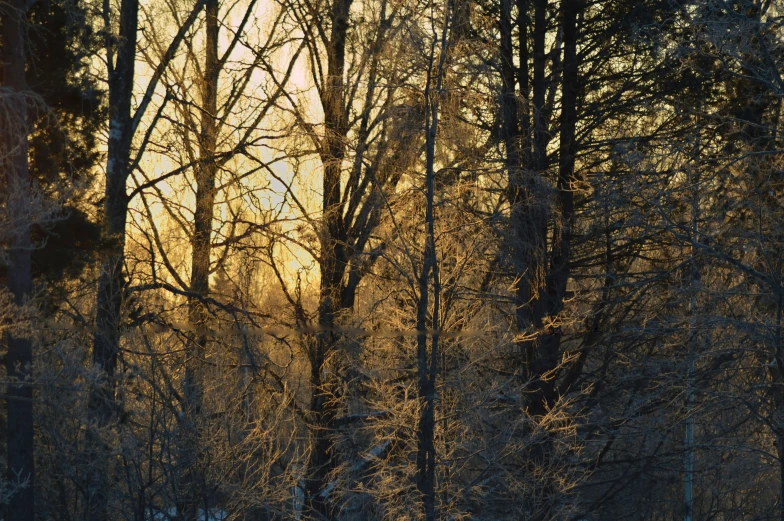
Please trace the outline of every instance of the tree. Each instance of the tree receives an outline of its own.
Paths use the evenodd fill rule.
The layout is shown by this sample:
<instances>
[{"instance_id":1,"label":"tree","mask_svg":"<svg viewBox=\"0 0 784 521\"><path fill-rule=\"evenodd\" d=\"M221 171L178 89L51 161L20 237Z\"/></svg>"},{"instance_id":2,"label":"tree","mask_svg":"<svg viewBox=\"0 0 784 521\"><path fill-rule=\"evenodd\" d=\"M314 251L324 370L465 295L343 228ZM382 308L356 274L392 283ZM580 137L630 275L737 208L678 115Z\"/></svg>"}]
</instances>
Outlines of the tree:
<instances>
[{"instance_id":1,"label":"tree","mask_svg":"<svg viewBox=\"0 0 784 521\"><path fill-rule=\"evenodd\" d=\"M436 517L436 459L435 434L436 380L438 372L440 315L441 299L440 279L435 230L435 153L439 122L440 98L444 95L442 91L454 16L448 5L443 7L443 20L438 34L438 23L435 18L440 9L430 4L430 24L433 32L427 60L426 83L424 92L425 104L425 178L426 206L425 219L427 231L424 240L422 267L418 277L419 295L416 314L417 346L418 396L422 403L417 430L417 488L422 496L424 517L428 521L434 521ZM433 296L432 310L429 329L427 320L431 279ZM430 337L430 353L426 347Z\"/></svg>"},{"instance_id":2,"label":"tree","mask_svg":"<svg viewBox=\"0 0 784 521\"><path fill-rule=\"evenodd\" d=\"M109 426L114 415L114 377L119 351L120 314L125 284L123 271L125 244L125 234L128 206L127 181L134 164L141 158L132 156L132 144L161 76L202 8L204 2L197 2L187 16L169 45L163 58L157 66L137 107L131 107L134 90L139 8L139 0L125 0L120 3L119 13L113 13L110 5L104 4L102 15L104 23L103 32L108 83L109 137L107 147L106 177L104 194L103 239L110 244L101 257L98 283L92 363L101 376L91 390L89 403L90 421L99 429ZM103 467L100 436L91 438L90 443L96 468L89 487L92 498L89 517L92 521L101 521L109 518L106 491L107 477Z\"/></svg>"},{"instance_id":3,"label":"tree","mask_svg":"<svg viewBox=\"0 0 784 521\"><path fill-rule=\"evenodd\" d=\"M4 101L3 158L10 160L6 165L4 213L10 218L8 223L22 235L3 236L4 248L14 251L0 269L0 276L16 296L19 311L9 314L12 349L7 359L9 384L14 391L9 393L8 426L9 474L12 486L22 486L12 494L7 514L11 519L30 519L37 513L45 515L49 502L35 501L35 487L46 487L46 476L39 472L37 481L19 465L33 466L33 446L46 446L36 432L47 429L47 421L40 421L41 393L32 394L42 381L41 356L33 357L32 345L39 345L43 354L53 346L32 334L68 300L68 285L73 283L90 259L91 250L97 246L96 227L87 212L86 186L99 155L96 151L95 135L102 120L101 93L86 73L85 59L90 37L83 4L43 1L17 5L3 5L6 29L0 41L7 58L1 68L9 89ZM49 454L42 450L34 458L44 462ZM26 255L17 245L26 242ZM38 425L34 431L34 414Z\"/></svg>"},{"instance_id":4,"label":"tree","mask_svg":"<svg viewBox=\"0 0 784 521\"><path fill-rule=\"evenodd\" d=\"M2 127L6 143L28 143L29 212L14 221L9 212L18 190L0 194L4 246L13 254L16 231L29 229L31 298L20 308L0 299L8 334L31 341L34 368L21 390L36 389L28 412L35 416L37 517L71 519L277 519L351 521L406 519L663 520L672 518L747 521L782 516L781 283L781 59L781 4L762 0L638 1L338 0L107 2L95 14L63 0L38 0L29 11L25 104L3 105L6 115L22 106L28 125ZM106 173L94 173L102 184L101 238L76 236L90 230L95 130L106 115ZM89 58L92 24L100 27L101 57ZM101 107L96 81L109 85L106 113ZM81 265L93 255L99 259L95 273ZM14 284L16 264L1 275ZM2 102L17 96L4 87Z\"/></svg>"},{"instance_id":5,"label":"tree","mask_svg":"<svg viewBox=\"0 0 784 521\"><path fill-rule=\"evenodd\" d=\"M283 95L291 74L291 65L279 82L256 83L257 76L265 73L282 44L277 24L282 16L272 13L269 20L260 19L257 1L232 5L207 1L202 21L184 38L182 58L170 66L160 80L166 91L158 116L167 123L145 137L144 145L155 159L168 154L177 168L151 177L142 168L131 197L138 196L148 220L140 231L140 237L150 243L149 257L139 259L137 266L144 264L136 274L140 292L166 290L171 294L188 296L187 320L194 331L186 341L186 356L181 380L180 415L177 472L172 494L178 514L187 519L196 519L201 511L209 511L222 501L214 490L222 485L210 481L209 462L211 455L201 444L209 443L210 414L205 408L205 370L209 372L207 359L226 345L210 339L206 330L221 318L240 326L258 325L250 313L251 305L233 306L234 296L213 295L210 278L213 273L226 274L232 255L261 248L255 236L273 224L245 211L236 201L246 199L256 203L267 185L258 183L259 171L271 170L277 160L265 157L262 151L278 138L277 131L264 128L268 114ZM180 244L165 243L159 236L163 228L149 209L157 202L172 219L179 235L190 243L189 278L170 260L181 255ZM163 191L166 185L193 191L193 201L183 198L182 204L194 206L192 216L186 216ZM165 34L165 22L153 33L157 51L145 53L148 64L154 68L166 51L157 33ZM246 359L237 363L247 370L256 364L254 350L246 345ZM271 21L270 32L253 35L248 30L257 23ZM230 45L219 53L218 41L226 35ZM238 283L236 291L251 292L250 283ZM237 27L231 27L229 21L240 12L242 20ZM167 320L159 310L151 312L154 321ZM174 5L169 13L175 21L179 15ZM172 280L174 287L161 281ZM253 209L263 212L262 204ZM265 95L255 98L263 88ZM245 324L238 313L250 321ZM203 43L198 40L203 31Z\"/></svg>"},{"instance_id":6,"label":"tree","mask_svg":"<svg viewBox=\"0 0 784 521\"><path fill-rule=\"evenodd\" d=\"M333 519L336 514L335 505L325 492L330 482L330 476L339 465L338 456L332 448L339 424L338 409L341 398L334 394L346 383L336 377L346 365L345 338L334 331L353 309L360 283L383 249L383 244L373 244L372 235L383 211L386 194L394 190L413 157L411 148L416 146L416 129L423 115L406 105L402 88L409 73L400 55L395 55L402 34L415 9L407 3L371 2L356 5L350 0L337 0L316 8L305 1L284 3L306 46L310 84L316 89L321 112L319 121L312 121L303 107L308 99L298 100L289 95L291 116L309 142L311 152L318 157L321 180L320 216L315 220L305 205L298 205L308 226L319 242L312 254L319 266L319 295L314 320L320 330L307 348L310 365L310 427L313 441L307 473L306 508L315 515ZM298 322L309 320L300 306ZM394 131L400 132L399 140L391 138Z\"/></svg>"},{"instance_id":7,"label":"tree","mask_svg":"<svg viewBox=\"0 0 784 521\"><path fill-rule=\"evenodd\" d=\"M12 296L14 305L20 309L32 303L31 229L34 209L32 188L28 159L28 137L32 115L29 110L35 108L26 81L26 43L24 37L24 29L28 6L26 2L17 1L0 4L3 16L3 84L7 89L2 96L2 141L4 145L0 156L4 164L4 206L6 211L8 250L8 289ZM33 360L30 330L19 323L16 331L12 330L6 334L8 346L6 357L6 369L10 382L7 389L7 407L8 415L6 435L8 454L8 481L18 486L10 499L7 511L8 519L15 521L33 521L35 510L35 489L32 369Z\"/></svg>"}]
</instances>

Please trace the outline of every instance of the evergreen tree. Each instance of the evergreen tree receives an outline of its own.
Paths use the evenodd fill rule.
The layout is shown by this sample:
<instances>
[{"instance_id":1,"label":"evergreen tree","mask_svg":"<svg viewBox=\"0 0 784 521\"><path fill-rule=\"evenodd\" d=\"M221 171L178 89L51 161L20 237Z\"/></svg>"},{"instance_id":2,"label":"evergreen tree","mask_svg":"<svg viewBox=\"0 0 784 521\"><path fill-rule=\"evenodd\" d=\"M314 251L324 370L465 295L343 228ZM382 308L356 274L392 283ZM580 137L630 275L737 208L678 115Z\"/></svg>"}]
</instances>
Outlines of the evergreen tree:
<instances>
[{"instance_id":1,"label":"evergreen tree","mask_svg":"<svg viewBox=\"0 0 784 521\"><path fill-rule=\"evenodd\" d=\"M79 0L38 0L30 7L25 21L26 71L28 89L41 99L42 105L33 111L33 125L29 138L29 161L30 173L39 190L57 209L50 218L34 224L32 234L35 247L32 256L33 277L53 283L77 276L89 261L98 245L99 228L95 221L91 191L100 155L97 136L106 119L103 95L96 80L88 73L89 61L95 49L94 35L87 18L86 6Z\"/></svg>"}]
</instances>

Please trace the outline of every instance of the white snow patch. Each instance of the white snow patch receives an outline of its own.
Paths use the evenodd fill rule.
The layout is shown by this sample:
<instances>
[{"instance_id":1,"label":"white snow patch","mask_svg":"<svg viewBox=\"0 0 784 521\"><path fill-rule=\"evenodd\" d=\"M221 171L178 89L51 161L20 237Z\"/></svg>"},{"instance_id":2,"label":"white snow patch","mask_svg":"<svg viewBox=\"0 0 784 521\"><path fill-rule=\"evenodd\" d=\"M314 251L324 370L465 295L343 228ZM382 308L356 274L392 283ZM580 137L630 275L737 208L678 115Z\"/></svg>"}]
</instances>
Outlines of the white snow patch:
<instances>
[{"instance_id":1,"label":"white snow patch","mask_svg":"<svg viewBox=\"0 0 784 521\"><path fill-rule=\"evenodd\" d=\"M145 520L150 521L170 521L177 518L177 511L176 507L171 507L165 510L156 510L154 513L148 510L145 516ZM206 512L202 509L197 510L197 521L224 521L228 520L228 513L220 509L211 509Z\"/></svg>"}]
</instances>

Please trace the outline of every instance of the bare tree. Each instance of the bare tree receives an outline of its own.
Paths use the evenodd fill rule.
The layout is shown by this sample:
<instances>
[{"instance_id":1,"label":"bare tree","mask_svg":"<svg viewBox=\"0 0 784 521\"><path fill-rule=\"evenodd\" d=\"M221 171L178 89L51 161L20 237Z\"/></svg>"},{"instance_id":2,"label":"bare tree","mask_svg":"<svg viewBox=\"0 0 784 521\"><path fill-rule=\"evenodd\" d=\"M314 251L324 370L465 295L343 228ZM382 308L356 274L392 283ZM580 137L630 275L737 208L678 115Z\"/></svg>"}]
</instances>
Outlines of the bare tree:
<instances>
[{"instance_id":1,"label":"bare tree","mask_svg":"<svg viewBox=\"0 0 784 521\"><path fill-rule=\"evenodd\" d=\"M197 2L178 29L161 61L157 65L137 107L132 106L135 77L139 7L139 0L123 0L120 5L118 14L114 12L110 3L104 3L102 12L109 96L109 125L103 223L105 240L111 243L101 260L98 284L92 364L101 374L99 381L92 388L89 402L90 420L98 430L109 426L115 414L114 397L114 380L119 351L120 333L120 316L125 284L124 265L126 224L129 198L126 189L128 177L140 159L132 154L133 139L139 128L159 80L203 6L203 1ZM96 467L89 486L91 499L89 518L93 521L104 521L109 517L106 488L108 480L100 436L92 436L89 443L94 452L91 458ZM140 147L138 155L145 150Z\"/></svg>"},{"instance_id":2,"label":"bare tree","mask_svg":"<svg viewBox=\"0 0 784 521\"><path fill-rule=\"evenodd\" d=\"M439 266L435 230L435 151L438 132L440 101L449 51L450 33L454 15L448 4L442 7L431 4L429 8L432 34L427 61L426 83L424 91L426 116L425 123L425 178L426 206L425 219L427 231L425 236L422 268L418 278L419 299L417 305L417 350L418 394L422 403L417 432L417 487L422 497L425 520L432 521L436 520L436 472L435 429L436 379L438 374L440 317L441 297ZM433 296L432 310L429 329L427 320L431 279ZM443 20L439 29L436 17L443 10ZM427 348L427 338L430 337L430 353Z\"/></svg>"},{"instance_id":3,"label":"bare tree","mask_svg":"<svg viewBox=\"0 0 784 521\"><path fill-rule=\"evenodd\" d=\"M331 474L340 464L337 453L332 448L339 423L339 402L336 393L342 386L340 365L346 365L345 337L334 330L352 311L361 281L385 247L371 239L385 206L385 196L395 188L407 166L416 156L417 127L422 118L421 111L407 104L402 91L410 71L398 52L407 47L401 43L401 36L414 10L408 3L370 2L356 4L350 0L337 0L329 3L284 2L307 51L306 64L309 84L316 90L321 111L320 118L314 121L305 109L307 101L290 95L288 109L318 160L321 178L320 215L316 220L311 209L298 205L311 232L318 240L317 246L310 249L319 267L319 294L314 320L321 330L307 347L310 366L310 418L312 445L309 455L306 490L306 509L332 520L337 512L328 492ZM300 306L298 321L309 320L306 311Z\"/></svg>"}]
</instances>

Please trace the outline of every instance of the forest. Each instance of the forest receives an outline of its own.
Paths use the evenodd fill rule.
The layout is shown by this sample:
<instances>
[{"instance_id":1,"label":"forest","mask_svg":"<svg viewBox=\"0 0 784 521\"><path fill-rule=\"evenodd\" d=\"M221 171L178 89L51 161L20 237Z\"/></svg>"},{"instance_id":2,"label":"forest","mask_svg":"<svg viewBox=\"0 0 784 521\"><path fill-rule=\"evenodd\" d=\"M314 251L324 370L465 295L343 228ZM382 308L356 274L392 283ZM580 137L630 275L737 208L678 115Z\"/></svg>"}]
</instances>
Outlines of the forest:
<instances>
[{"instance_id":1,"label":"forest","mask_svg":"<svg viewBox=\"0 0 784 521\"><path fill-rule=\"evenodd\" d=\"M14 521L784 521L784 0L0 0L0 520Z\"/></svg>"}]
</instances>

